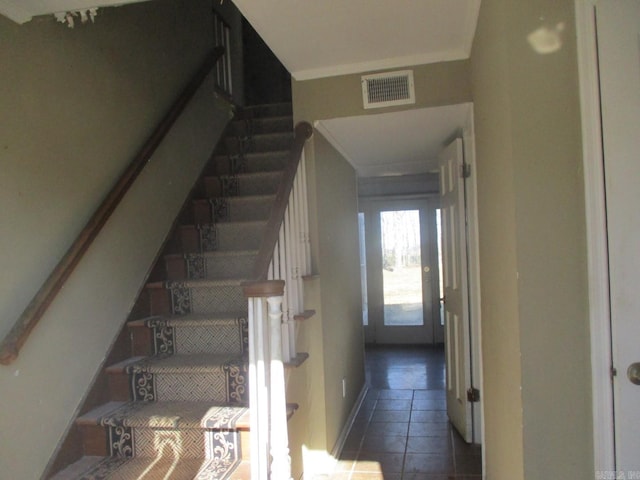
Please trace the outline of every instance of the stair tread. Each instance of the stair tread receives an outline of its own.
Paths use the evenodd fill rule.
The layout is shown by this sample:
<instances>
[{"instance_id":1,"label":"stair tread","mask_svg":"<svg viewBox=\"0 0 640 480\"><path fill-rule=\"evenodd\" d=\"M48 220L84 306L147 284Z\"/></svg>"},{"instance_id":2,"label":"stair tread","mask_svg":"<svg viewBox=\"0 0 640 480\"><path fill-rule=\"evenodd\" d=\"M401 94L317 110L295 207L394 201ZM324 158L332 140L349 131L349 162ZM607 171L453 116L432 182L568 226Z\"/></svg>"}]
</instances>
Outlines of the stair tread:
<instances>
[{"instance_id":1,"label":"stair tread","mask_svg":"<svg viewBox=\"0 0 640 480\"><path fill-rule=\"evenodd\" d=\"M262 224L266 224L268 220L264 220L241 220L220 222L216 223L196 224L186 224L180 225L180 228L197 228L198 226L211 225L215 225L216 227L220 227L229 228L234 226L243 225Z\"/></svg>"},{"instance_id":2,"label":"stair tread","mask_svg":"<svg viewBox=\"0 0 640 480\"><path fill-rule=\"evenodd\" d=\"M106 368L107 373L121 373L142 372L155 374L164 373L201 373L218 372L225 367L230 366L239 366L247 363L247 359L240 354L195 353L195 354L157 355L145 357L134 357L110 366Z\"/></svg>"},{"instance_id":3,"label":"stair tread","mask_svg":"<svg viewBox=\"0 0 640 480\"><path fill-rule=\"evenodd\" d=\"M246 158L253 158L266 157L281 156L285 157L290 154L290 150L286 149L277 149L279 150L255 151L249 152L245 152L241 155ZM228 158L231 154L222 153L214 155L217 158Z\"/></svg>"},{"instance_id":4,"label":"stair tread","mask_svg":"<svg viewBox=\"0 0 640 480\"><path fill-rule=\"evenodd\" d=\"M290 361L285 363L285 367L292 368L296 368L302 365L309 357L309 353L303 352L298 352L296 356L296 357L290 359Z\"/></svg>"},{"instance_id":5,"label":"stair tread","mask_svg":"<svg viewBox=\"0 0 640 480\"><path fill-rule=\"evenodd\" d=\"M210 175L205 175L204 178L227 178L231 177L246 178L256 178L274 177L280 175L282 175L284 170L274 170L270 171L244 172L232 174Z\"/></svg>"},{"instance_id":6,"label":"stair tread","mask_svg":"<svg viewBox=\"0 0 640 480\"><path fill-rule=\"evenodd\" d=\"M277 137L283 138L287 138L294 139L294 134L293 130L281 130L283 131L265 132L253 133L250 138L279 138ZM291 118L289 117L268 117L271 118Z\"/></svg>"},{"instance_id":7,"label":"stair tread","mask_svg":"<svg viewBox=\"0 0 640 480\"><path fill-rule=\"evenodd\" d=\"M210 279L189 279L174 281L162 281L150 282L146 284L146 288L157 288L162 289L176 287L198 288L209 287L239 287L247 279L241 278L212 278Z\"/></svg>"},{"instance_id":8,"label":"stair tread","mask_svg":"<svg viewBox=\"0 0 640 480\"><path fill-rule=\"evenodd\" d=\"M209 287L228 286L240 286L246 279L239 277L228 278L214 278L192 279L173 281L166 281L165 283L169 289L173 286L200 287L204 287L211 286Z\"/></svg>"},{"instance_id":9,"label":"stair tread","mask_svg":"<svg viewBox=\"0 0 640 480\"><path fill-rule=\"evenodd\" d=\"M282 102L277 102L265 103L253 105L248 105L241 107L240 111L262 111L269 108L282 108L291 109L291 102L284 101Z\"/></svg>"},{"instance_id":10,"label":"stair tread","mask_svg":"<svg viewBox=\"0 0 640 480\"><path fill-rule=\"evenodd\" d=\"M197 288L214 287L240 287L246 279L242 278L206 278L202 279L188 279L176 281L166 281L165 284L167 288L178 287Z\"/></svg>"},{"instance_id":11,"label":"stair tread","mask_svg":"<svg viewBox=\"0 0 640 480\"><path fill-rule=\"evenodd\" d=\"M290 114L285 114L287 115L280 114L282 115L276 115L265 117L256 117L251 120L258 121L280 120L291 119L292 121L292 115ZM243 119L235 119L237 120L232 120L233 123L243 123L246 121ZM252 108L250 107L244 107L247 108Z\"/></svg>"},{"instance_id":12,"label":"stair tread","mask_svg":"<svg viewBox=\"0 0 640 480\"><path fill-rule=\"evenodd\" d=\"M242 406L211 402L185 401L160 401L158 402L109 402L79 417L77 421L78 425L98 425L119 426L143 428L182 429L249 429L249 408Z\"/></svg>"},{"instance_id":13,"label":"stair tread","mask_svg":"<svg viewBox=\"0 0 640 480\"><path fill-rule=\"evenodd\" d=\"M293 118L291 114L285 115L284 114L265 117L254 117L251 121L252 124L250 128L247 128L247 120L245 119L237 119L232 121L233 125L233 129L232 132L240 131L240 133L246 133L246 130L248 129L250 134L255 135L263 133L280 132L293 132Z\"/></svg>"},{"instance_id":14,"label":"stair tread","mask_svg":"<svg viewBox=\"0 0 640 480\"><path fill-rule=\"evenodd\" d=\"M314 310L306 310L302 312L294 315L294 319L296 320L300 320L300 321L309 319L316 315L316 311Z\"/></svg>"},{"instance_id":15,"label":"stair tread","mask_svg":"<svg viewBox=\"0 0 640 480\"><path fill-rule=\"evenodd\" d=\"M64 480L97 478L104 479L133 480L143 478L181 480L198 480L250 479L250 464L246 461L193 458L181 458L177 459L172 455L168 455L167 458L153 458L137 457L131 458L109 457L85 457L54 476L51 480Z\"/></svg>"},{"instance_id":16,"label":"stair tread","mask_svg":"<svg viewBox=\"0 0 640 480\"><path fill-rule=\"evenodd\" d=\"M202 313L198 314L194 313L182 315L162 316L156 316L144 318L132 321L128 323L128 327L148 327L154 324L159 325L174 327L218 325L228 325L237 324L239 320L246 321L247 311L236 311L234 312Z\"/></svg>"},{"instance_id":17,"label":"stair tread","mask_svg":"<svg viewBox=\"0 0 640 480\"><path fill-rule=\"evenodd\" d=\"M168 254L164 257L171 258L185 258L194 256L217 257L231 257L248 256L257 255L258 250L225 250L221 251L208 251L196 253L178 253Z\"/></svg>"},{"instance_id":18,"label":"stair tread","mask_svg":"<svg viewBox=\"0 0 640 480\"><path fill-rule=\"evenodd\" d=\"M211 200L222 199L232 203L236 202L249 201L262 201L274 199L277 196L274 194L246 194L242 195L239 195L223 197L223 196L200 198L196 198L192 201L197 202L210 202Z\"/></svg>"},{"instance_id":19,"label":"stair tread","mask_svg":"<svg viewBox=\"0 0 640 480\"><path fill-rule=\"evenodd\" d=\"M89 456L83 456L82 458L55 474L50 480L67 480L85 477L86 472L90 472L97 465L109 457Z\"/></svg>"}]
</instances>

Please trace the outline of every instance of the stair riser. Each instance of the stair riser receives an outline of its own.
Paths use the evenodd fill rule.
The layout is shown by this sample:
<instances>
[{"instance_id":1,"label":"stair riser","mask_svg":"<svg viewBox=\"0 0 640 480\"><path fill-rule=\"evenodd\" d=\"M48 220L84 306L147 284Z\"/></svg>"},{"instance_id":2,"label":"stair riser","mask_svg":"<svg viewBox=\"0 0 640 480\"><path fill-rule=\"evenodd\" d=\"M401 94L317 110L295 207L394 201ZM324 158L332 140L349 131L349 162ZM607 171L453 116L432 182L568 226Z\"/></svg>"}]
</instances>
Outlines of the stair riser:
<instances>
[{"instance_id":1,"label":"stair riser","mask_svg":"<svg viewBox=\"0 0 640 480\"><path fill-rule=\"evenodd\" d=\"M160 456L164 458L215 458L224 455L232 455L245 461L250 460L250 434L248 430L229 430L187 429L183 430L92 425L80 427L85 455L100 456L134 457L132 456L156 458Z\"/></svg>"},{"instance_id":2,"label":"stair riser","mask_svg":"<svg viewBox=\"0 0 640 480\"><path fill-rule=\"evenodd\" d=\"M288 152L274 152L272 153L262 154L262 153L238 155L224 155L216 156L214 160L216 163L216 170L219 175L230 175L240 173L273 172L283 170L286 166L289 154Z\"/></svg>"},{"instance_id":3,"label":"stair riser","mask_svg":"<svg viewBox=\"0 0 640 480\"><path fill-rule=\"evenodd\" d=\"M203 180L204 196L209 198L220 197L226 197L250 195L275 195L277 191L282 174L277 172L273 172L267 175L240 175L233 177L205 177Z\"/></svg>"},{"instance_id":4,"label":"stair riser","mask_svg":"<svg viewBox=\"0 0 640 480\"><path fill-rule=\"evenodd\" d=\"M97 425L82 425L78 427L82 438L83 452L85 456L108 456L110 452L108 438L108 434L104 427Z\"/></svg>"},{"instance_id":5,"label":"stair riser","mask_svg":"<svg viewBox=\"0 0 640 480\"><path fill-rule=\"evenodd\" d=\"M131 400L138 401L202 401L221 402L239 405L248 405L247 376L247 368L243 367L221 367L218 371L206 372L162 373L155 374L142 372L129 374L121 373L111 374L110 385L114 387L115 398L112 400L123 401ZM125 384L128 388L128 398L122 398Z\"/></svg>"},{"instance_id":6,"label":"stair riser","mask_svg":"<svg viewBox=\"0 0 640 480\"><path fill-rule=\"evenodd\" d=\"M224 259L216 257L206 257L206 278L240 278L249 279L256 260L256 255L243 255L241 256L229 256L224 258Z\"/></svg>"},{"instance_id":7,"label":"stair riser","mask_svg":"<svg viewBox=\"0 0 640 480\"><path fill-rule=\"evenodd\" d=\"M209 223L230 222L257 221L266 221L269 217L275 196L264 197L243 197L217 198L209 200L201 199L193 202L193 216L192 223L200 225Z\"/></svg>"},{"instance_id":8,"label":"stair riser","mask_svg":"<svg viewBox=\"0 0 640 480\"><path fill-rule=\"evenodd\" d=\"M145 327L129 328L131 340L132 350L132 356L148 356L154 354L154 333L152 329Z\"/></svg>"},{"instance_id":9,"label":"stair riser","mask_svg":"<svg viewBox=\"0 0 640 480\"><path fill-rule=\"evenodd\" d=\"M246 311L247 307L247 300L243 296L241 287L216 287L224 297L218 300L212 298L211 292L207 292L205 288L198 288L192 289L175 286L169 289L157 288L151 288L149 312L150 316L159 316L176 315L192 313L222 313L232 311ZM203 310L206 308L213 308L210 310Z\"/></svg>"},{"instance_id":10,"label":"stair riser","mask_svg":"<svg viewBox=\"0 0 640 480\"><path fill-rule=\"evenodd\" d=\"M271 117L284 116L288 116L292 115L292 108L291 104L287 103L281 103L279 104L274 104L260 105L248 107L245 108L243 113L247 112L246 113L250 118Z\"/></svg>"},{"instance_id":11,"label":"stair riser","mask_svg":"<svg viewBox=\"0 0 640 480\"><path fill-rule=\"evenodd\" d=\"M204 225L198 228L190 226L179 228L180 241L182 248L185 253L194 253L220 251L245 250L257 250L259 249L265 227L265 223L261 222L241 223L236 223L230 224L224 222L214 225Z\"/></svg>"},{"instance_id":12,"label":"stair riser","mask_svg":"<svg viewBox=\"0 0 640 480\"><path fill-rule=\"evenodd\" d=\"M281 116L283 117L261 118L255 118L252 120L245 121L245 120L234 121L231 128L231 133L237 136L244 137L253 135L274 133L279 132L293 132L293 119L289 116Z\"/></svg>"},{"instance_id":13,"label":"stair riser","mask_svg":"<svg viewBox=\"0 0 640 480\"><path fill-rule=\"evenodd\" d=\"M240 286L191 287L183 286L178 282L170 287L172 307L172 314L176 315L180 315L192 313L198 314L203 313L221 313L233 311L245 311L247 308L247 301Z\"/></svg>"},{"instance_id":14,"label":"stair riser","mask_svg":"<svg viewBox=\"0 0 640 480\"><path fill-rule=\"evenodd\" d=\"M231 323L219 325L189 326L177 327L160 325L150 328L144 327L132 328L131 332L136 355L171 354L193 354L206 353L229 354L241 354L247 351L248 345L248 334L245 322L238 324Z\"/></svg>"},{"instance_id":15,"label":"stair riser","mask_svg":"<svg viewBox=\"0 0 640 480\"><path fill-rule=\"evenodd\" d=\"M293 135L290 131L285 133L263 134L259 134L253 133L248 136L230 136L225 139L226 154L234 154L258 152L270 152L282 150L290 150L293 139Z\"/></svg>"},{"instance_id":16,"label":"stair riser","mask_svg":"<svg viewBox=\"0 0 640 480\"><path fill-rule=\"evenodd\" d=\"M179 256L170 256L165 259L168 280L175 281L202 279L241 278L248 278L252 270L255 260L255 255L221 256L215 256L196 254L191 254L186 258Z\"/></svg>"}]
</instances>

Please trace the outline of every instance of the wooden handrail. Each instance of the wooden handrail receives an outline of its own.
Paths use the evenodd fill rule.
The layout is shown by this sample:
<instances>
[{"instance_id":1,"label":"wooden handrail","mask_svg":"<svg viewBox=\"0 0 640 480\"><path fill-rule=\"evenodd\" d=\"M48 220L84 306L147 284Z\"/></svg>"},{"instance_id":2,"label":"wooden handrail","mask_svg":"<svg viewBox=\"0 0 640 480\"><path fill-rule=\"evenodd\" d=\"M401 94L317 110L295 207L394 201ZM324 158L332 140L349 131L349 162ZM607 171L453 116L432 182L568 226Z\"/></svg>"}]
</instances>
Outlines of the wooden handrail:
<instances>
[{"instance_id":1,"label":"wooden handrail","mask_svg":"<svg viewBox=\"0 0 640 480\"><path fill-rule=\"evenodd\" d=\"M259 282L243 282L242 287L244 296L251 298L265 298L284 295L285 282L282 280L266 280Z\"/></svg>"},{"instance_id":2,"label":"wooden handrail","mask_svg":"<svg viewBox=\"0 0 640 480\"><path fill-rule=\"evenodd\" d=\"M0 364L9 365L17 358L20 350L35 327L89 247L147 163L159 145L204 81L213 67L224 54L223 47L215 47L206 57L202 64L145 143L102 202L66 253L62 258L0 344Z\"/></svg>"},{"instance_id":3,"label":"wooden handrail","mask_svg":"<svg viewBox=\"0 0 640 480\"><path fill-rule=\"evenodd\" d=\"M279 235L281 225L283 221L303 149L305 142L313 135L313 127L307 122L299 122L295 128L295 135L289 158L289 162L283 174L283 179L281 183L266 227L266 231L261 244L256 260L251 280L254 282L261 282L267 280L269 267Z\"/></svg>"}]
</instances>

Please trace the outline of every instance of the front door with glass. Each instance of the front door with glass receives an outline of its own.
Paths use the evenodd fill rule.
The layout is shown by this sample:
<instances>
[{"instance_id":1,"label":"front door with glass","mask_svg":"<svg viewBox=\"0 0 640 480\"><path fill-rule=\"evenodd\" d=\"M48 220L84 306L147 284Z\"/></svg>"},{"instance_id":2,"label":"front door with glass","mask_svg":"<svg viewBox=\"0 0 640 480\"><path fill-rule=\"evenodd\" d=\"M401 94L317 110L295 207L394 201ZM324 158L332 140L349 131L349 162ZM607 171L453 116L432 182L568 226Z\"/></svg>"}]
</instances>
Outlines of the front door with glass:
<instances>
[{"instance_id":1,"label":"front door with glass","mask_svg":"<svg viewBox=\"0 0 640 480\"><path fill-rule=\"evenodd\" d=\"M368 202L361 217L361 230L364 234L366 268L367 282L364 291L366 300L365 336L368 343L407 344L431 344L441 342L443 337L438 306L439 293L436 224L436 205L425 198L421 199Z\"/></svg>"}]
</instances>

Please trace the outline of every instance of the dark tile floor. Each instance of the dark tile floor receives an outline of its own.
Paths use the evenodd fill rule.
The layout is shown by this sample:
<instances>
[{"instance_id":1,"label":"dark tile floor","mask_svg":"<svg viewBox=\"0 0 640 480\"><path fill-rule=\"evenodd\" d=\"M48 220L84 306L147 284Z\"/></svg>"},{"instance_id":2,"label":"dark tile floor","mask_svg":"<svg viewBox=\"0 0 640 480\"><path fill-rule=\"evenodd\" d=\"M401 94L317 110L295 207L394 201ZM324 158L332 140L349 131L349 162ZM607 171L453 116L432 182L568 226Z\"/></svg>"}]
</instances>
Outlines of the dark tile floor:
<instances>
[{"instance_id":1,"label":"dark tile floor","mask_svg":"<svg viewBox=\"0 0 640 480\"><path fill-rule=\"evenodd\" d=\"M446 411L444 350L436 347L404 347L367 347L366 356L366 373L369 390L346 441L335 472L328 478L335 480L435 480L455 479L478 480L482 478L481 452L480 447L466 444L448 422Z\"/></svg>"}]
</instances>

